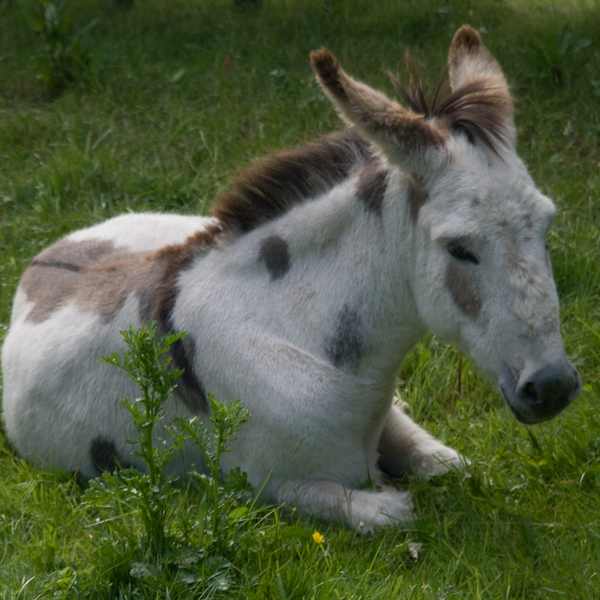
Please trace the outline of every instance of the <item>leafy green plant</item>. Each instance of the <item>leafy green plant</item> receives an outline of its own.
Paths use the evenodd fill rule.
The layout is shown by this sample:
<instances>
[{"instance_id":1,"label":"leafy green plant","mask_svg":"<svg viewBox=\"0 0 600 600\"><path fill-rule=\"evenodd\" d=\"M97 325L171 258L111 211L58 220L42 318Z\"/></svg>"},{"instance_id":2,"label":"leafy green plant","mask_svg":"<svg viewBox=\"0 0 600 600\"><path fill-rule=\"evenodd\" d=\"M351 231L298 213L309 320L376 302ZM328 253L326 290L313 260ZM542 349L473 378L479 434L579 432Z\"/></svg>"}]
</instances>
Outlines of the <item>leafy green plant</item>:
<instances>
[{"instance_id":1,"label":"leafy green plant","mask_svg":"<svg viewBox=\"0 0 600 600\"><path fill-rule=\"evenodd\" d=\"M66 0L60 0L56 2L49 0L20 0L20 9L33 30L42 35L44 50L43 55L34 61L33 67L41 81L54 91L60 91L72 82L83 81L90 83L92 79L92 62L88 51L83 48L80 42L81 37L96 24L97 20L90 21L77 35L71 35L71 14L66 8Z\"/></svg>"},{"instance_id":2,"label":"leafy green plant","mask_svg":"<svg viewBox=\"0 0 600 600\"><path fill-rule=\"evenodd\" d=\"M125 397L120 404L129 412L133 420L138 440L130 442L140 447L135 454L141 458L147 470L147 475L133 469L124 469L117 473L105 473L102 479L92 481L84 499L91 504L110 499L113 495L122 497L121 502L138 504L145 532L147 549L155 556L163 555L168 544L166 527L168 511L168 499L174 492L173 477L165 478L164 471L174 454L181 449L186 437L171 427L167 428L172 441L160 440L160 447L156 447L153 440L153 431L166 414L162 406L172 394L178 377L182 374L182 370L169 369L170 358L168 354L171 345L187 334L181 333L166 336L156 334L155 323L150 323L148 327L137 330L132 328L122 333L129 350L121 357L116 353L101 360L125 370L131 379L139 385L142 395L133 401Z\"/></svg>"},{"instance_id":3,"label":"leafy green plant","mask_svg":"<svg viewBox=\"0 0 600 600\"><path fill-rule=\"evenodd\" d=\"M190 473L203 484L210 504L210 513L209 518L211 534L217 546L222 546L225 537L221 534L220 527L223 513L232 507L233 502L240 497L240 492L251 492L252 488L246 479L246 475L237 468L230 471L224 479L224 485L220 488L219 481L221 477L220 460L223 453L232 450L227 444L247 420L249 415L239 402L229 405L219 403L210 393L209 398L212 414L209 421L214 428L210 431L196 418L177 421L183 431L198 445L204 456L209 473ZM248 511L248 507L243 507L230 514L231 519L236 519L242 516Z\"/></svg>"}]
</instances>

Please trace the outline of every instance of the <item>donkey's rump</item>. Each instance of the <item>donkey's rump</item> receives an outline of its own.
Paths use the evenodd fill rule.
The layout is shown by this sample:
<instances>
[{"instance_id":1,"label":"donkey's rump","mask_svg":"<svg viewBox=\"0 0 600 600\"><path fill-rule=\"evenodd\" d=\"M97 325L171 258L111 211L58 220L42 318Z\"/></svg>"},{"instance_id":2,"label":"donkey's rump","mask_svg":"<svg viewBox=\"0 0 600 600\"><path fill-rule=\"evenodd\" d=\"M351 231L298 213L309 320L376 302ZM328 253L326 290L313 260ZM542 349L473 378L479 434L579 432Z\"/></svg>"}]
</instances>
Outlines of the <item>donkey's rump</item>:
<instances>
[{"instance_id":1,"label":"donkey's rump","mask_svg":"<svg viewBox=\"0 0 600 600\"><path fill-rule=\"evenodd\" d=\"M102 357L125 348L119 330L147 323L154 316L161 287L168 274L153 252L169 243L183 242L188 236L204 229L213 219L169 215L140 214L122 216L67 236L40 253L24 273L15 299L11 327L3 348L4 396L3 408L10 439L21 454L41 464L49 464L94 477L98 472L91 449L112 446L114 457L122 464L143 465L128 455L132 452L126 440L135 439L135 433L118 402L123 396L135 397L137 390L124 373L99 362Z\"/></svg>"}]
</instances>

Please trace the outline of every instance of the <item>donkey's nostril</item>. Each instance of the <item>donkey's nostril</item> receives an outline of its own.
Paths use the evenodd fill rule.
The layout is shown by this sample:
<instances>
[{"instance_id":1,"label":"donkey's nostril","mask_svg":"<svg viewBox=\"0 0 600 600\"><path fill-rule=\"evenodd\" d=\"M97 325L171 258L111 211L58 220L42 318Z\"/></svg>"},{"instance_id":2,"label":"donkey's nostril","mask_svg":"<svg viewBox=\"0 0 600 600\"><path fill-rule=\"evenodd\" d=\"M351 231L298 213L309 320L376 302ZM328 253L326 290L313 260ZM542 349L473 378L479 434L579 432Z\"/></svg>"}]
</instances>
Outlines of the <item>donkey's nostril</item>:
<instances>
[{"instance_id":1,"label":"donkey's nostril","mask_svg":"<svg viewBox=\"0 0 600 600\"><path fill-rule=\"evenodd\" d=\"M526 399L530 402L538 402L538 396L535 387L534 383L530 381L525 384L524 389L526 397Z\"/></svg>"}]
</instances>

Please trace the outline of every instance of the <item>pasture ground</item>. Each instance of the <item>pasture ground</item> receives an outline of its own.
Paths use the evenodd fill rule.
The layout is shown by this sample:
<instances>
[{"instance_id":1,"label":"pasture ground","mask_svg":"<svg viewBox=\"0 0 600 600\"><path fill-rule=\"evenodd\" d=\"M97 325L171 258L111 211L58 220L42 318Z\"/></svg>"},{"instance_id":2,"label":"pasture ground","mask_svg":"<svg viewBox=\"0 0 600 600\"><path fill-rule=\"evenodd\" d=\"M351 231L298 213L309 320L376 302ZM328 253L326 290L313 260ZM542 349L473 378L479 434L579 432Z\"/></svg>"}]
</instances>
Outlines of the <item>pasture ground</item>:
<instances>
[{"instance_id":1,"label":"pasture ground","mask_svg":"<svg viewBox=\"0 0 600 600\"><path fill-rule=\"evenodd\" d=\"M65 233L127 211L156 210L203 214L237 168L253 158L341 126L316 85L307 59L310 51L326 44L351 74L391 93L382 65L401 72L404 49L410 47L418 65L434 76L443 64L453 32L464 22L476 27L504 69L516 97L519 150L540 188L555 200L560 210L548 241L561 300L565 348L581 371L585 389L578 401L555 420L529 429L515 422L495 391L464 361L458 387L456 350L429 338L410 354L399 375L400 391L417 421L473 461L466 474L453 473L428 482L403 481L414 495L418 519L409 529L380 531L372 538L266 507L259 512L241 538L232 539L228 556L205 561L195 525L202 501L199 490L184 486L172 504L179 554L151 569L127 539L122 523L80 506L84 484L62 473L37 471L20 461L0 431L0 598L404 598L448 600L454 598L600 598L600 93L600 11L595 1L441 0L418 2L398 0L264 0L260 8L231 0L93 0L65 5L72 17L69 31L56 34L80 45L68 46L52 71L40 36L24 17L17 0L3 0L0 9L0 342L8 325L12 298L20 275L36 253ZM63 90L52 89L35 75L35 64L42 75L69 78ZM136 530L135 510L127 519L129 535ZM318 544L306 532L319 531L325 538Z\"/></svg>"}]
</instances>

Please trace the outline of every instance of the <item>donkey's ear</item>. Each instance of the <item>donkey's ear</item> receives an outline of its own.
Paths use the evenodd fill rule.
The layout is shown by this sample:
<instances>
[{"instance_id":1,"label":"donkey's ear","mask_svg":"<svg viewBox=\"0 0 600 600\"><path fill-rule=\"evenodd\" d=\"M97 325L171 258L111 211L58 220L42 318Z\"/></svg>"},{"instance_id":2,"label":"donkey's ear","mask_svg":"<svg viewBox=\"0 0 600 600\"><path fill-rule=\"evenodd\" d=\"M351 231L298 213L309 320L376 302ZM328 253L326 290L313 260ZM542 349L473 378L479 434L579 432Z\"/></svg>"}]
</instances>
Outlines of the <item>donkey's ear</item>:
<instances>
[{"instance_id":1,"label":"donkey's ear","mask_svg":"<svg viewBox=\"0 0 600 600\"><path fill-rule=\"evenodd\" d=\"M468 25L464 25L455 34L450 47L448 61L450 84L453 91L468 83L484 79L492 87L503 92L510 97L506 80L500 66L483 44L478 33Z\"/></svg>"},{"instance_id":2,"label":"donkey's ear","mask_svg":"<svg viewBox=\"0 0 600 600\"><path fill-rule=\"evenodd\" d=\"M504 123L504 137L514 143L515 133L514 128L513 105L508 86L501 67L484 45L478 33L468 25L464 25L455 34L450 47L448 61L450 84L454 93L463 88L469 95L474 93L485 99L485 97L497 104L498 112L497 117L501 118Z\"/></svg>"},{"instance_id":3,"label":"donkey's ear","mask_svg":"<svg viewBox=\"0 0 600 600\"><path fill-rule=\"evenodd\" d=\"M447 134L421 115L410 112L383 94L349 77L340 66L337 60L325 47L310 54L312 66L318 81L325 93L330 99L343 119L357 129L359 133L376 144L393 161L401 164L410 170L418 169L428 149L442 148Z\"/></svg>"}]
</instances>

